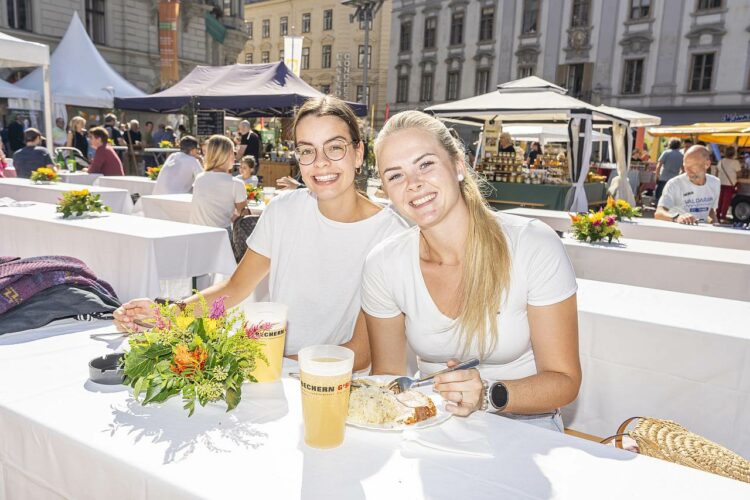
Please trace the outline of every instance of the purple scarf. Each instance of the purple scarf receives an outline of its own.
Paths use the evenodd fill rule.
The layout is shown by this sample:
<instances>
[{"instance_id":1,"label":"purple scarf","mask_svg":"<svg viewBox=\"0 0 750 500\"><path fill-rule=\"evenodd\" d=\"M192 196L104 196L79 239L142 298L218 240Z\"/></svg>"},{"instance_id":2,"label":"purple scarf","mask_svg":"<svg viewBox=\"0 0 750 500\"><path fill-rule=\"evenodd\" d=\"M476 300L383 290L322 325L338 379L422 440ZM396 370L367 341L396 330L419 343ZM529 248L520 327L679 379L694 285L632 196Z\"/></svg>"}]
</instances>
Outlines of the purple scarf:
<instances>
[{"instance_id":1,"label":"purple scarf","mask_svg":"<svg viewBox=\"0 0 750 500\"><path fill-rule=\"evenodd\" d=\"M116 294L110 285L106 282L97 278L93 272L81 261L72 257L60 256L43 256L27 258L0 257L0 315L47 288L62 284L90 287L100 294L117 298Z\"/></svg>"}]
</instances>

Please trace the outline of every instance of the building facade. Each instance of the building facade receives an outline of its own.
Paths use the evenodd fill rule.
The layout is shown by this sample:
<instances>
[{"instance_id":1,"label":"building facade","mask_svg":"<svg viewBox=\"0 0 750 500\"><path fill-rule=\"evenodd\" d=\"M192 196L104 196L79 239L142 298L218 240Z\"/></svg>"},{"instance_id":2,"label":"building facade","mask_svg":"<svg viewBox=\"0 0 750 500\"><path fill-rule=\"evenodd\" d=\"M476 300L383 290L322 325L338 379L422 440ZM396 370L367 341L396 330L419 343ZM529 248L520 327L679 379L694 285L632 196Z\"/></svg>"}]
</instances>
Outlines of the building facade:
<instances>
[{"instance_id":1,"label":"building facade","mask_svg":"<svg viewBox=\"0 0 750 500\"><path fill-rule=\"evenodd\" d=\"M284 35L303 36L301 76L308 84L325 93L335 95L349 101L364 102L364 66L367 60L365 46L365 23L363 19L350 21L350 16L356 11L351 7L343 5L339 0L265 0L246 4L244 16L248 29L249 38L237 62L245 63L262 63L284 60ZM368 69L370 117L375 116L375 127L381 126L385 107L390 35L390 10L391 0L386 0L371 21L369 36L369 65Z\"/></svg>"},{"instance_id":2,"label":"building facade","mask_svg":"<svg viewBox=\"0 0 750 500\"><path fill-rule=\"evenodd\" d=\"M392 36L387 96L393 110L421 108L434 104L484 93L495 89L497 84L533 74L567 88L570 94L595 104L604 104L638 110L661 116L664 124L672 124L739 119L750 112L750 2L742 0L394 0L391 18Z\"/></svg>"},{"instance_id":3,"label":"building facade","mask_svg":"<svg viewBox=\"0 0 750 500\"><path fill-rule=\"evenodd\" d=\"M3 32L26 40L48 44L52 52L64 34L74 11L78 12L98 50L108 63L124 77L147 93L160 89L159 14L159 0L7 0L0 4L0 22ZM177 27L177 52L180 78L199 64L219 65L234 63L247 38L243 18L242 0L224 0L218 8L209 1L181 0ZM206 12L215 17L225 29L223 44L219 42L207 32Z\"/></svg>"}]
</instances>

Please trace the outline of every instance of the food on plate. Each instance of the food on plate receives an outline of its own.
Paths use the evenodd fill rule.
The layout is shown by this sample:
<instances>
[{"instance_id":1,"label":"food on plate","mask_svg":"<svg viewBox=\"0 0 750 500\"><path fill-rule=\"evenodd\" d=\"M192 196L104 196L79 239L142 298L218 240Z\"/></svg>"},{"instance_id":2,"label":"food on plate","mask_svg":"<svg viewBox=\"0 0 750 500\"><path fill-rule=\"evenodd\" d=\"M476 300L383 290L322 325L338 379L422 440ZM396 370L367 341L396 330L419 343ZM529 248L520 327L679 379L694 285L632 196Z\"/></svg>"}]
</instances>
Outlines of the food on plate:
<instances>
[{"instance_id":1,"label":"food on plate","mask_svg":"<svg viewBox=\"0 0 750 500\"><path fill-rule=\"evenodd\" d=\"M400 424L411 425L428 419L437 415L437 409L431 398L417 390L408 390L396 395L383 386L366 379L358 379L353 385L353 389L350 396L348 415L350 421L360 424Z\"/></svg>"}]
</instances>

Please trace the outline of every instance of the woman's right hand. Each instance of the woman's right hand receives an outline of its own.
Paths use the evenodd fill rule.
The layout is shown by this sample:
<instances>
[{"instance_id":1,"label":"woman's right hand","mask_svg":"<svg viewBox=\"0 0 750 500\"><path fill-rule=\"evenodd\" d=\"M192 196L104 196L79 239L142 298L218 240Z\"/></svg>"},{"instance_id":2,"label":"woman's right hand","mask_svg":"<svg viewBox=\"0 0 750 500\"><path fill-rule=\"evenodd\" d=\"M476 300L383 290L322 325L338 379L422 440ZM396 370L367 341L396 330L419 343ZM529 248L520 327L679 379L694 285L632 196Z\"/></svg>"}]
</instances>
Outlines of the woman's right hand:
<instances>
[{"instance_id":1,"label":"woman's right hand","mask_svg":"<svg viewBox=\"0 0 750 500\"><path fill-rule=\"evenodd\" d=\"M144 298L140 299L135 299L123 304L113 312L114 318L114 323L118 331L123 332L132 332L146 329L135 324L133 320L143 320L155 317L155 309L156 303L150 299Z\"/></svg>"}]
</instances>

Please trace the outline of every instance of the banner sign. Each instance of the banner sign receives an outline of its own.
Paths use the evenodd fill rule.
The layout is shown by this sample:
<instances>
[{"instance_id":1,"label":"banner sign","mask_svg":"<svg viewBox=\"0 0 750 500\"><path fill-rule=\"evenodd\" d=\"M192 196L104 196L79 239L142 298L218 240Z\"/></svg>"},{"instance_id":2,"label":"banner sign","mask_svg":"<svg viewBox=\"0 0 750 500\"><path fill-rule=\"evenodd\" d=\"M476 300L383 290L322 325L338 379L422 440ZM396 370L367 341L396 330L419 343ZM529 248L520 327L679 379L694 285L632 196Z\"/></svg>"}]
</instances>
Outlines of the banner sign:
<instances>
[{"instance_id":1,"label":"banner sign","mask_svg":"<svg viewBox=\"0 0 750 500\"><path fill-rule=\"evenodd\" d=\"M159 41L160 63L160 79L162 87L173 84L179 80L179 68L177 52L177 24L179 16L179 9L180 5L178 0L161 0L159 3Z\"/></svg>"},{"instance_id":2,"label":"banner sign","mask_svg":"<svg viewBox=\"0 0 750 500\"><path fill-rule=\"evenodd\" d=\"M303 36L284 36L284 64L289 68L291 72L300 77Z\"/></svg>"}]
</instances>

